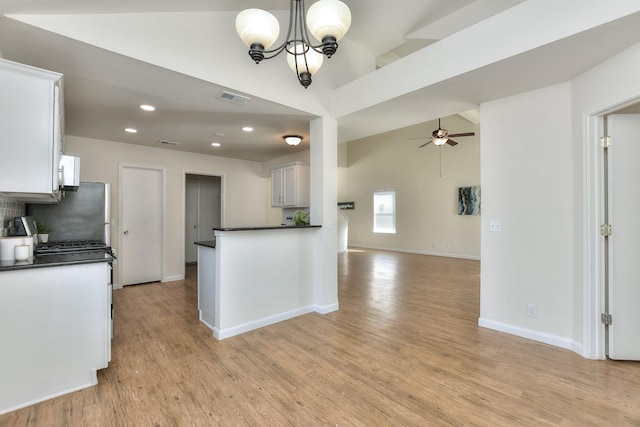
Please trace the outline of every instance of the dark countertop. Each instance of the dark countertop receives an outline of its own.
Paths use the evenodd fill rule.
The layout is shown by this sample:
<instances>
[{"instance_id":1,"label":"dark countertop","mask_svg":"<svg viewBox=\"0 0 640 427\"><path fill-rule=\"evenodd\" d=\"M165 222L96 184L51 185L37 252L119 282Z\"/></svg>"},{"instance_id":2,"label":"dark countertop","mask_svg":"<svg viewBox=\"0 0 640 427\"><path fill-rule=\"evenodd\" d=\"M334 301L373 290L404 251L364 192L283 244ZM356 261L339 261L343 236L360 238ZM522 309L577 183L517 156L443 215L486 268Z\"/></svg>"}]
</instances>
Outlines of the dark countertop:
<instances>
[{"instance_id":1,"label":"dark countertop","mask_svg":"<svg viewBox=\"0 0 640 427\"><path fill-rule=\"evenodd\" d=\"M5 260L0 260L0 272L4 271L35 268L54 267L101 262L110 262L114 259L109 255L102 252L95 252L91 253L79 253L69 254L43 255L31 257L27 260L23 261Z\"/></svg>"},{"instance_id":2,"label":"dark countertop","mask_svg":"<svg viewBox=\"0 0 640 427\"><path fill-rule=\"evenodd\" d=\"M322 227L319 225L297 226L293 225L285 225L281 226L277 226L257 227L240 227L218 228L213 228L214 231L250 231L269 230L292 229L301 229L318 228Z\"/></svg>"},{"instance_id":3,"label":"dark countertop","mask_svg":"<svg viewBox=\"0 0 640 427\"><path fill-rule=\"evenodd\" d=\"M215 250L216 245L216 241L214 237L214 240L206 241L202 241L194 242L195 245L203 246L205 247L214 248Z\"/></svg>"}]
</instances>

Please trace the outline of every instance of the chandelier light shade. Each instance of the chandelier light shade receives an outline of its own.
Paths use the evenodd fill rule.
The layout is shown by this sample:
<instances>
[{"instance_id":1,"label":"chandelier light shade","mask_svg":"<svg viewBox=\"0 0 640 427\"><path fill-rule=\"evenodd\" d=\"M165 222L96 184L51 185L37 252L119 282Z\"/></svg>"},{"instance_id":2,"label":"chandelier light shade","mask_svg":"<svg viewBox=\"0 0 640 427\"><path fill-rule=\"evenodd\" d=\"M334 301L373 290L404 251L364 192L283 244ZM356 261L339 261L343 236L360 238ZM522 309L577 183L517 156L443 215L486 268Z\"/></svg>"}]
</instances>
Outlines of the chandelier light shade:
<instances>
[{"instance_id":1,"label":"chandelier light shade","mask_svg":"<svg viewBox=\"0 0 640 427\"><path fill-rule=\"evenodd\" d=\"M324 42L325 38L332 37L334 41L338 41L345 35L349 28L351 23L351 16L350 9L343 2L336 0L321 0L312 5L308 10L306 22L309 30L319 42Z\"/></svg>"},{"instance_id":2,"label":"chandelier light shade","mask_svg":"<svg viewBox=\"0 0 640 427\"><path fill-rule=\"evenodd\" d=\"M287 61L291 69L297 74L302 85L308 87L311 83L311 76L316 73L323 63L323 55L305 45L301 43L297 43L293 50L296 54L287 53ZM307 85L304 83L308 81Z\"/></svg>"},{"instance_id":3,"label":"chandelier light shade","mask_svg":"<svg viewBox=\"0 0 640 427\"><path fill-rule=\"evenodd\" d=\"M275 16L264 10L252 8L253 9L247 9L239 13L236 18L236 31L245 44L250 47L254 44L262 46L266 49L272 46L279 36L279 24Z\"/></svg>"},{"instance_id":4,"label":"chandelier light shade","mask_svg":"<svg viewBox=\"0 0 640 427\"><path fill-rule=\"evenodd\" d=\"M303 136L293 135L285 135L287 136L283 136L283 138L288 145L294 146L299 145L303 138L301 137Z\"/></svg>"},{"instance_id":5,"label":"chandelier light shade","mask_svg":"<svg viewBox=\"0 0 640 427\"><path fill-rule=\"evenodd\" d=\"M288 29L285 41L275 49L269 49L277 39L279 35L279 25L277 20L271 13L258 9L248 9L239 13L236 18L236 30L243 41L249 48L249 55L258 65L262 60L273 58L286 50L288 54L288 63L297 76L300 83L306 88L311 84L311 76L322 66L322 54L330 58L336 51L338 47L338 41L345 35L351 25L351 14L347 5L340 0L319 0L310 7L305 19L305 0L290 0L290 12ZM309 36L310 31L320 44L313 44Z\"/></svg>"}]
</instances>

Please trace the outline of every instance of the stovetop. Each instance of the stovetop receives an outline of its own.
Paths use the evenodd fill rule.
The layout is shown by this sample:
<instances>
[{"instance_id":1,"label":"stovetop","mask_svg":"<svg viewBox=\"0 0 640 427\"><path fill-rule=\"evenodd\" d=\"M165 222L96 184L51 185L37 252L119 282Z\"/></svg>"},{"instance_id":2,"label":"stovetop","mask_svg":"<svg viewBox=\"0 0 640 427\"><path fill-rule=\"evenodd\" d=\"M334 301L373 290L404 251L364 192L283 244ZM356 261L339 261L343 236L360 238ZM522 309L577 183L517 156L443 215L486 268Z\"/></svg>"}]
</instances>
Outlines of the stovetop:
<instances>
[{"instance_id":1,"label":"stovetop","mask_svg":"<svg viewBox=\"0 0 640 427\"><path fill-rule=\"evenodd\" d=\"M111 247L101 240L66 240L62 241L55 241L44 243L40 243L35 246L34 253L37 255L56 254L78 252L84 252L101 251L111 253Z\"/></svg>"}]
</instances>

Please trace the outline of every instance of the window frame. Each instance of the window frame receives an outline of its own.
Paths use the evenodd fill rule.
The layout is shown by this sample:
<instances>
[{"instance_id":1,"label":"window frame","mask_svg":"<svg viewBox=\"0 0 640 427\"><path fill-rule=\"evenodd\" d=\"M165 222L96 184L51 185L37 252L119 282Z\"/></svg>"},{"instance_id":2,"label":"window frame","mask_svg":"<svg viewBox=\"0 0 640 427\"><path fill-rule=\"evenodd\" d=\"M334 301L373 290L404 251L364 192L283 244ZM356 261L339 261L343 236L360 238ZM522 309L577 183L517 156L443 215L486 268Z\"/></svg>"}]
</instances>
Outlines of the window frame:
<instances>
[{"instance_id":1,"label":"window frame","mask_svg":"<svg viewBox=\"0 0 640 427\"><path fill-rule=\"evenodd\" d=\"M397 193L395 189L391 190L375 190L373 194L373 233L380 234L396 234L397 226ZM381 213L378 212L380 203L377 203L377 197L392 196L392 212L388 213L387 212ZM391 228L388 226L381 226L377 220L380 217L391 217Z\"/></svg>"}]
</instances>

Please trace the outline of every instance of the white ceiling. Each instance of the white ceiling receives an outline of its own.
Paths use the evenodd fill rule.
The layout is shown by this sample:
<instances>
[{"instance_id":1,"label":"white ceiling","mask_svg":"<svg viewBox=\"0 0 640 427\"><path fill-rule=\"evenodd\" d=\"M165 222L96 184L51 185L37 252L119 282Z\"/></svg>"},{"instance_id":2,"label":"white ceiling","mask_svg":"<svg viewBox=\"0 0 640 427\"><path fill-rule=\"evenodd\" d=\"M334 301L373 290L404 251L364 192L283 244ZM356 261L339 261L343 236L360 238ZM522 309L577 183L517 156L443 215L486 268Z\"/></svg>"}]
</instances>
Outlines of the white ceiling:
<instances>
[{"instance_id":1,"label":"white ceiling","mask_svg":"<svg viewBox=\"0 0 640 427\"><path fill-rule=\"evenodd\" d=\"M567 0L560 6L546 7L547 0L405 0L401 3L376 0L344 0L352 10L353 22L336 55L325 63L308 90L304 90L280 57L255 66L232 28L236 12L249 7L270 9L286 27L288 4L287 0L122 0L106 2L102 0L0 0L0 22L0 52L8 59L64 73L66 130L69 135L154 146L162 139L182 143L169 149L261 161L308 149L308 121L321 114L337 118L340 142L348 141L476 108L482 102L568 80L640 40L640 14L635 1L613 0L604 14L596 0ZM253 98L247 105L237 105L214 98L223 89ZM280 137L289 132L305 136L303 144L295 148L287 146ZM140 103L152 103L158 108L155 113L144 113L137 108ZM570 9L580 3L582 14L553 15ZM138 127L137 135L124 134L123 127ZM239 129L248 124L256 129L249 135ZM215 150L209 143L215 140L223 145ZM376 63L386 66L376 71Z\"/></svg>"}]
</instances>

